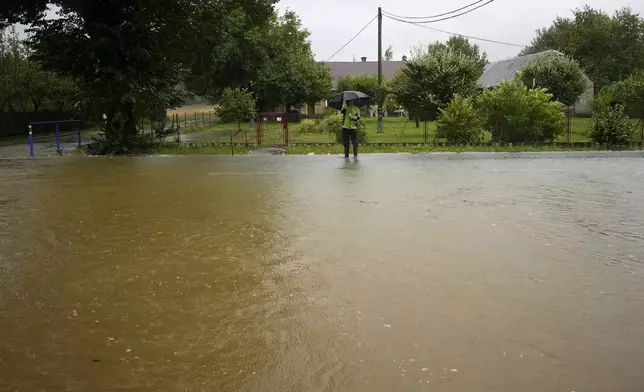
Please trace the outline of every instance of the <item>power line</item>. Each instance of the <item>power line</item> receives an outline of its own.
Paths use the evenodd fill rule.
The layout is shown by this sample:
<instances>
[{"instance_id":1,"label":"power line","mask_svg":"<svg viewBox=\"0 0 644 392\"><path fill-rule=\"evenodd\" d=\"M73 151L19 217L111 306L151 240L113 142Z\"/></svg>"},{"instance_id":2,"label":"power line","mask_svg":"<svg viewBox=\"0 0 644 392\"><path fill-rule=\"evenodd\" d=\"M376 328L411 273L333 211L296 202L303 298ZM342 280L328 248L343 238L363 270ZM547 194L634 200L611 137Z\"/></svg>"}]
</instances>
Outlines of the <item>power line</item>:
<instances>
[{"instance_id":1,"label":"power line","mask_svg":"<svg viewBox=\"0 0 644 392\"><path fill-rule=\"evenodd\" d=\"M493 40L466 35L452 32L435 28L429 27L419 23L406 21L385 15L390 19L400 22L414 25L423 28L433 31L439 32L451 35L464 37L469 39L498 44L516 47L524 48L527 46L522 45Z\"/></svg>"},{"instance_id":2,"label":"power line","mask_svg":"<svg viewBox=\"0 0 644 392\"><path fill-rule=\"evenodd\" d=\"M334 57L344 49L350 44L365 30L376 20L378 16L376 15L373 19L368 22L359 32L344 45L337 51L328 59L325 61L327 62L334 58Z\"/></svg>"},{"instance_id":3,"label":"power line","mask_svg":"<svg viewBox=\"0 0 644 392\"><path fill-rule=\"evenodd\" d=\"M452 14L463 10L485 1L486 0L479 0L475 2L467 5L463 7L445 13L434 15L421 17L415 16L402 16L390 13L383 10L383 13L393 17L404 19L418 20L421 19L432 19Z\"/></svg>"},{"instance_id":4,"label":"power line","mask_svg":"<svg viewBox=\"0 0 644 392\"><path fill-rule=\"evenodd\" d=\"M465 15L481 8L490 4L496 0L488 0L487 2L480 5L474 8L472 8L468 10L455 15L448 16L443 18L431 20L432 21L423 21L413 22L405 21L399 18L396 18L400 21L407 22L405 23L423 24L427 24L434 23L451 19L461 16ZM392 16L386 15L391 18Z\"/></svg>"}]
</instances>

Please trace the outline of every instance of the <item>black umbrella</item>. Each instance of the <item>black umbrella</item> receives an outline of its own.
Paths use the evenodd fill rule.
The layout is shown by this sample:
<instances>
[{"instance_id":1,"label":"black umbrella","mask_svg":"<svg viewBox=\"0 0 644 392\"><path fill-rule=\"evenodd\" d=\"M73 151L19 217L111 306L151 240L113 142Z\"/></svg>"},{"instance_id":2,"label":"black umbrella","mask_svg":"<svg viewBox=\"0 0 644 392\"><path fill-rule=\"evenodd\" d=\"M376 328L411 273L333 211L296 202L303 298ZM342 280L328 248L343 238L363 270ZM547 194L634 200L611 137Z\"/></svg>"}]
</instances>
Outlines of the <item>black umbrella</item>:
<instances>
[{"instance_id":1,"label":"black umbrella","mask_svg":"<svg viewBox=\"0 0 644 392\"><path fill-rule=\"evenodd\" d=\"M335 109L340 110L343 102L350 103L360 107L365 106L370 106L372 102L371 97L364 93L356 91L344 91L331 98L328 102L328 106Z\"/></svg>"}]
</instances>

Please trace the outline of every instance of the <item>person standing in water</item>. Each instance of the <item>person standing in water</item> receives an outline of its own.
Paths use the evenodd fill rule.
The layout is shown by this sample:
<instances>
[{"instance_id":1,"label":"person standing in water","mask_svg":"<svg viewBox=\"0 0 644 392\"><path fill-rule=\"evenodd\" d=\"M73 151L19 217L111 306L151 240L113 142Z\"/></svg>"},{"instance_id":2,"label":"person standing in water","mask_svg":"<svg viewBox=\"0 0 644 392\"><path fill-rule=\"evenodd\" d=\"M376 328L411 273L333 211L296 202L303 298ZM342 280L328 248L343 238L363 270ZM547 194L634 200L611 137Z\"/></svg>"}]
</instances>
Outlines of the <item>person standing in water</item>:
<instances>
[{"instance_id":1,"label":"person standing in water","mask_svg":"<svg viewBox=\"0 0 644 392\"><path fill-rule=\"evenodd\" d=\"M342 143L343 141L345 158L349 158L350 144L350 139L353 145L354 158L358 156L358 122L360 119L360 109L350 101L348 104L344 103L341 112L343 115Z\"/></svg>"}]
</instances>

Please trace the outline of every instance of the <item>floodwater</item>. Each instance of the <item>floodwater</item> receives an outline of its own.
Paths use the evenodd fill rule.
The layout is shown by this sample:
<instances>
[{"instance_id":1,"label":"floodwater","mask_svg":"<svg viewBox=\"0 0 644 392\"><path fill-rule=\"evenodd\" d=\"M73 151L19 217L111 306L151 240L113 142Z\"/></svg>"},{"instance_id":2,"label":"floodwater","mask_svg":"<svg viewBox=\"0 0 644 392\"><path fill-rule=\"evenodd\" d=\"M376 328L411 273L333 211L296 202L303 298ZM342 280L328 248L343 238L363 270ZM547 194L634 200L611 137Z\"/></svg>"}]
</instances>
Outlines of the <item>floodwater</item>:
<instances>
[{"instance_id":1,"label":"floodwater","mask_svg":"<svg viewBox=\"0 0 644 392\"><path fill-rule=\"evenodd\" d=\"M644 391L644 154L582 154L458 154L366 156L357 162L330 157L249 157L61 158L0 160L0 391L507 391Z\"/></svg>"}]
</instances>

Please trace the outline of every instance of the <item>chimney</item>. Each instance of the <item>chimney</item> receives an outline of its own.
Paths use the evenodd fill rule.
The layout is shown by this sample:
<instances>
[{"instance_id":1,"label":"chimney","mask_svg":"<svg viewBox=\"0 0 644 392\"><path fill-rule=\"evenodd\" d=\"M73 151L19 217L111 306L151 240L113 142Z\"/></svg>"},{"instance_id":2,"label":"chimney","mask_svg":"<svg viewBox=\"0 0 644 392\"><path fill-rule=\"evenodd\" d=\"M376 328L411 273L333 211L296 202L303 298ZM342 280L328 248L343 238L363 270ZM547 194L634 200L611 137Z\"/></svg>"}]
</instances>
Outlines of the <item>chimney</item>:
<instances>
[{"instance_id":1,"label":"chimney","mask_svg":"<svg viewBox=\"0 0 644 392\"><path fill-rule=\"evenodd\" d=\"M407 56L405 55L403 55L402 60L403 62L407 62Z\"/></svg>"},{"instance_id":2,"label":"chimney","mask_svg":"<svg viewBox=\"0 0 644 392\"><path fill-rule=\"evenodd\" d=\"M368 62L367 61L367 57L361 57L361 61L364 63Z\"/></svg>"}]
</instances>

